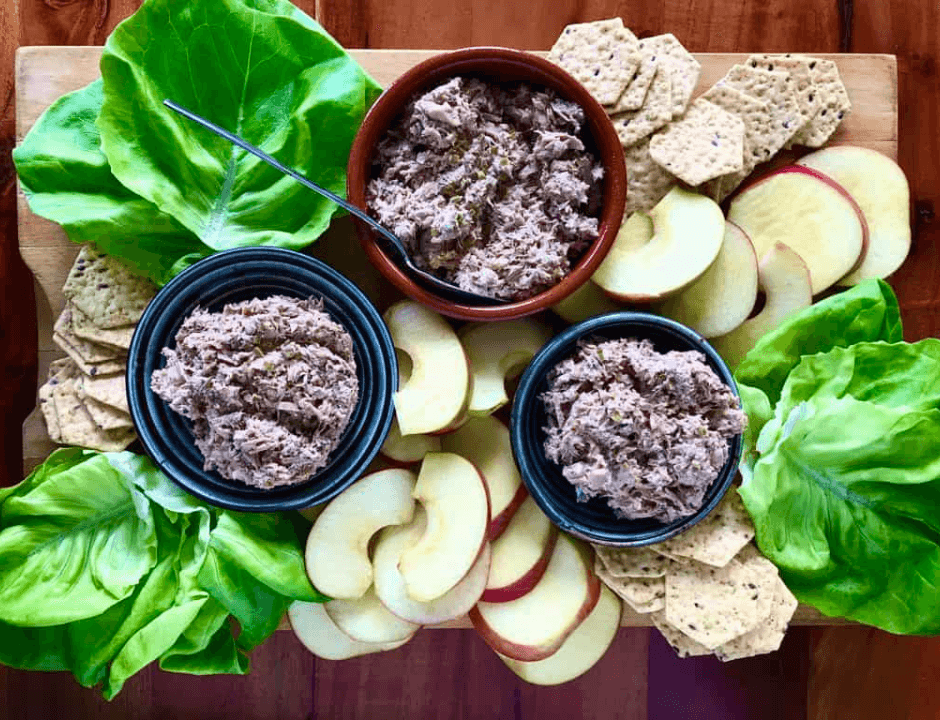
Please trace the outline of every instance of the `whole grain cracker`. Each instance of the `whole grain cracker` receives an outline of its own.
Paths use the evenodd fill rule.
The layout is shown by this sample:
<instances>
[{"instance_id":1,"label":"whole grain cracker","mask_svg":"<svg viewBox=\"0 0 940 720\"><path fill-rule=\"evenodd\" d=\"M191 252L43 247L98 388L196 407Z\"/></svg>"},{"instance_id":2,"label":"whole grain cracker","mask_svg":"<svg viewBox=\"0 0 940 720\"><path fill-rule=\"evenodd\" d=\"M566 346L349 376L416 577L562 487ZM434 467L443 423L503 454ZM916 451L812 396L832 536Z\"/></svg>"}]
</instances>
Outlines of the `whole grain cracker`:
<instances>
[{"instance_id":1,"label":"whole grain cracker","mask_svg":"<svg viewBox=\"0 0 940 720\"><path fill-rule=\"evenodd\" d=\"M594 545L595 551L609 575L619 578L631 577L638 578L653 578L664 577L668 568L672 561L645 547L633 548L618 548L599 545Z\"/></svg>"},{"instance_id":2,"label":"whole grain cracker","mask_svg":"<svg viewBox=\"0 0 940 720\"><path fill-rule=\"evenodd\" d=\"M67 306L62 312L53 327L53 331L65 340L87 363L97 363L118 358L125 353L111 347L76 336L72 331L71 324L71 311Z\"/></svg>"},{"instance_id":3,"label":"whole grain cracker","mask_svg":"<svg viewBox=\"0 0 940 720\"><path fill-rule=\"evenodd\" d=\"M133 423L129 414L88 397L84 396L82 401L97 426L105 430L116 430L133 428Z\"/></svg>"},{"instance_id":4,"label":"whole grain cracker","mask_svg":"<svg viewBox=\"0 0 940 720\"><path fill-rule=\"evenodd\" d=\"M790 75L784 71L770 71L738 64L732 67L718 83L720 85L728 85L756 98L768 103L770 116L774 125L785 138L781 146L793 137L802 124L799 105L796 99L796 94L789 81Z\"/></svg>"},{"instance_id":5,"label":"whole grain cracker","mask_svg":"<svg viewBox=\"0 0 940 720\"><path fill-rule=\"evenodd\" d=\"M119 373L110 375L99 375L95 377L83 377L81 389L84 395L99 402L120 410L129 414L129 407L126 395L126 384L124 374Z\"/></svg>"},{"instance_id":6,"label":"whole grain cracker","mask_svg":"<svg viewBox=\"0 0 940 720\"><path fill-rule=\"evenodd\" d=\"M699 99L694 102L681 120L672 123L666 128L653 136L650 143L650 153L653 159L666 170L690 185L698 185L713 178L743 169L743 157L744 123L739 117L705 100Z\"/></svg>"},{"instance_id":7,"label":"whole grain cracker","mask_svg":"<svg viewBox=\"0 0 940 720\"><path fill-rule=\"evenodd\" d=\"M644 138L624 150L628 180L625 210L625 218L637 211L648 212L678 183L677 179L653 160L649 150L650 138Z\"/></svg>"},{"instance_id":8,"label":"whole grain cracker","mask_svg":"<svg viewBox=\"0 0 940 720\"><path fill-rule=\"evenodd\" d=\"M672 101L672 117L677 118L685 112L690 102L701 73L701 65L684 47L673 34L669 33L644 39L643 43L658 43L658 56L664 58L668 65L671 79Z\"/></svg>"},{"instance_id":9,"label":"whole grain cracker","mask_svg":"<svg viewBox=\"0 0 940 720\"><path fill-rule=\"evenodd\" d=\"M74 379L70 378L56 384L52 390L53 400L61 431L61 443L103 451L117 451L126 448L136 436L131 429L107 431L98 427L77 394Z\"/></svg>"},{"instance_id":10,"label":"whole grain cracker","mask_svg":"<svg viewBox=\"0 0 940 720\"><path fill-rule=\"evenodd\" d=\"M691 563L671 571L665 578L666 602L666 619L678 629L706 647L712 649L755 628L761 619L760 611L767 606L762 594L766 593L765 569L756 569L759 574L755 578L755 568L732 559L726 566L719 568L697 563Z\"/></svg>"},{"instance_id":11,"label":"whole grain cracker","mask_svg":"<svg viewBox=\"0 0 940 720\"><path fill-rule=\"evenodd\" d=\"M119 260L101 253L90 244L86 244L81 249L71 269L63 289L63 294L95 325L102 328L121 327L138 322L144 309L156 293L156 287L148 280L134 274Z\"/></svg>"},{"instance_id":12,"label":"whole grain cracker","mask_svg":"<svg viewBox=\"0 0 940 720\"><path fill-rule=\"evenodd\" d=\"M792 144L800 144L809 147L820 147L831 137L844 117L851 109L851 103L834 61L821 59L810 62L810 70L820 101L819 109L806 125L797 132L792 140Z\"/></svg>"},{"instance_id":13,"label":"whole grain cracker","mask_svg":"<svg viewBox=\"0 0 940 720\"><path fill-rule=\"evenodd\" d=\"M53 334L53 340L60 348L64 350L84 374L94 377L98 375L107 375L126 371L126 358L112 359L94 363L87 361L77 349L70 343L69 339L55 332Z\"/></svg>"},{"instance_id":14,"label":"whole grain cracker","mask_svg":"<svg viewBox=\"0 0 940 720\"><path fill-rule=\"evenodd\" d=\"M757 627L717 647L714 651L717 657L723 661L728 661L773 652L779 649L789 623L798 605L797 600L779 577L776 578L772 607L769 616L759 623Z\"/></svg>"},{"instance_id":15,"label":"whole grain cracker","mask_svg":"<svg viewBox=\"0 0 940 720\"><path fill-rule=\"evenodd\" d=\"M636 612L643 613L654 612L665 608L665 583L663 577L651 578L613 577L606 569L602 562L596 559L595 568L596 573L606 585Z\"/></svg>"},{"instance_id":16,"label":"whole grain cracker","mask_svg":"<svg viewBox=\"0 0 940 720\"><path fill-rule=\"evenodd\" d=\"M69 302L67 306L71 315L70 326L73 333L79 338L116 348L125 351L129 349L135 326L131 325L113 328L100 328L94 325L88 317L80 310Z\"/></svg>"},{"instance_id":17,"label":"whole grain cracker","mask_svg":"<svg viewBox=\"0 0 940 720\"><path fill-rule=\"evenodd\" d=\"M702 98L738 116L743 120L745 129L745 156L744 169L750 170L759 163L769 160L784 146L787 136L787 131L773 121L770 114L770 106L766 101L753 97L733 86L721 84L712 87L703 94Z\"/></svg>"},{"instance_id":18,"label":"whole grain cracker","mask_svg":"<svg viewBox=\"0 0 940 720\"><path fill-rule=\"evenodd\" d=\"M712 512L705 518L686 531L661 543L664 549L674 555L688 558L717 567L723 567L745 547L754 536L754 527L736 489L731 488Z\"/></svg>"},{"instance_id":19,"label":"whole grain cracker","mask_svg":"<svg viewBox=\"0 0 940 720\"><path fill-rule=\"evenodd\" d=\"M76 364L70 357L66 356L52 361L49 366L47 374L47 379L51 379L57 377L63 377L71 375L77 375L80 371Z\"/></svg>"},{"instance_id":20,"label":"whole grain cracker","mask_svg":"<svg viewBox=\"0 0 940 720\"><path fill-rule=\"evenodd\" d=\"M664 638L673 648L680 658L707 655L711 653L710 649L690 638L668 621L664 611L657 611L649 614L650 619L660 632Z\"/></svg>"},{"instance_id":21,"label":"whole grain cracker","mask_svg":"<svg viewBox=\"0 0 940 720\"><path fill-rule=\"evenodd\" d=\"M659 60L657 59L653 50L643 51L643 45L644 41L640 41L641 48L640 53L640 61L638 70L615 103L607 108L608 114L612 115L641 108L644 104L646 97L659 64Z\"/></svg>"},{"instance_id":22,"label":"whole grain cracker","mask_svg":"<svg viewBox=\"0 0 940 720\"><path fill-rule=\"evenodd\" d=\"M637 70L641 60L637 40L633 33L624 27L621 18L567 25L549 52L548 59L563 68L582 84L599 103L606 105L614 104Z\"/></svg>"},{"instance_id":23,"label":"whole grain cracker","mask_svg":"<svg viewBox=\"0 0 940 720\"><path fill-rule=\"evenodd\" d=\"M628 148L670 122L672 118L671 103L671 78L661 63L656 71L643 105L640 109L611 116L612 123L623 147Z\"/></svg>"},{"instance_id":24,"label":"whole grain cracker","mask_svg":"<svg viewBox=\"0 0 940 720\"><path fill-rule=\"evenodd\" d=\"M801 122L801 128L814 116L820 107L820 95L816 90L815 83L812 77L810 66L814 59L801 55L786 54L782 55L751 55L745 63L753 68L760 68L771 71L778 70L790 73L790 83L793 90L800 110Z\"/></svg>"}]
</instances>

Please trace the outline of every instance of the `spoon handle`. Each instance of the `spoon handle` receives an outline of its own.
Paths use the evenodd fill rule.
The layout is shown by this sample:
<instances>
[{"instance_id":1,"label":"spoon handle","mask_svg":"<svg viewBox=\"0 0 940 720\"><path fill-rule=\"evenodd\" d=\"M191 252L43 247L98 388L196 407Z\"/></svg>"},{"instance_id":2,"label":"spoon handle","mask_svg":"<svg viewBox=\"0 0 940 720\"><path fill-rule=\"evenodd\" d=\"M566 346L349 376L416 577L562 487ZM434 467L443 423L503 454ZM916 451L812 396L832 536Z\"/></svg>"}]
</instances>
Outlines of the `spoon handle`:
<instances>
[{"instance_id":1,"label":"spoon handle","mask_svg":"<svg viewBox=\"0 0 940 720\"><path fill-rule=\"evenodd\" d=\"M399 245L398 239L393 236L380 224L359 208L283 164L257 147L197 114L183 107L171 100L165 99L162 103L170 109L200 125L257 157L287 175L337 204L370 226L386 240L383 250L396 256L399 260L406 263L410 260Z\"/></svg>"}]
</instances>

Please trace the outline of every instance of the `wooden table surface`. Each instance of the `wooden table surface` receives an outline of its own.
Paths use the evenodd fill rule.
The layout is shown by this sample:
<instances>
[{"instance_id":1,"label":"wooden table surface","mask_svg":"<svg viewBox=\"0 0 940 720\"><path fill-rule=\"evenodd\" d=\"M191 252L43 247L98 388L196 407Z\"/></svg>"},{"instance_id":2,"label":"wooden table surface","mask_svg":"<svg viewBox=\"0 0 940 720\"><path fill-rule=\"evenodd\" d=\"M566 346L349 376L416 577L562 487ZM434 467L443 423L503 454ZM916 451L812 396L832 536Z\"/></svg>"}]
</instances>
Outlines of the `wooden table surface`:
<instances>
[{"instance_id":1,"label":"wooden table surface","mask_svg":"<svg viewBox=\"0 0 940 720\"><path fill-rule=\"evenodd\" d=\"M251 676L199 678L145 670L109 705L66 675L27 673L0 668L0 717L27 720L57 718L269 718L283 720L310 718L631 718L730 718L858 720L891 718L917 720L940 717L940 639L900 638L860 627L793 630L778 654L721 665L712 659L678 660L646 629L623 629L605 658L582 679L557 688L538 688L519 682L471 631L424 632L398 652L335 663L316 661L287 633L280 633L254 653ZM513 0L298 0L298 5L321 22L344 46L358 48L437 47L495 44L530 49L547 49L565 24L619 15L640 36L672 31L692 52L856 52L897 54L899 71L899 161L912 183L913 254L892 282L901 300L907 340L940 335L940 170L940 3L936 0L753 0L718 2L714 0L588 0L542 3ZM17 253L15 180L10 153L14 143L13 56L18 46L102 44L111 30L140 4L135 0L13 0L0 5L0 486L19 481L21 462L20 424L35 402L36 346L32 281Z\"/></svg>"}]
</instances>

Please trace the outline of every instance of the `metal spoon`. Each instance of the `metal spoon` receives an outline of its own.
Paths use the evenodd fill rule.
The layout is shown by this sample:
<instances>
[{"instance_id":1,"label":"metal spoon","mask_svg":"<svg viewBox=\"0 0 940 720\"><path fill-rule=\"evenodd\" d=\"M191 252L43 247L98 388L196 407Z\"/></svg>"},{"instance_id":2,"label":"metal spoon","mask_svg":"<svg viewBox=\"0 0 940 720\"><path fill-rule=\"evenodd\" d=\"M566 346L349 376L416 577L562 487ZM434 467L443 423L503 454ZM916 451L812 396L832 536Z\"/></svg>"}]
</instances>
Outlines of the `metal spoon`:
<instances>
[{"instance_id":1,"label":"metal spoon","mask_svg":"<svg viewBox=\"0 0 940 720\"><path fill-rule=\"evenodd\" d=\"M259 158L275 168L337 204L367 224L377 232L382 249L400 267L405 269L417 282L436 294L454 302L474 306L504 304L503 300L466 291L431 274L416 266L399 238L359 208L286 166L250 143L170 100L165 98L163 105L200 125Z\"/></svg>"}]
</instances>

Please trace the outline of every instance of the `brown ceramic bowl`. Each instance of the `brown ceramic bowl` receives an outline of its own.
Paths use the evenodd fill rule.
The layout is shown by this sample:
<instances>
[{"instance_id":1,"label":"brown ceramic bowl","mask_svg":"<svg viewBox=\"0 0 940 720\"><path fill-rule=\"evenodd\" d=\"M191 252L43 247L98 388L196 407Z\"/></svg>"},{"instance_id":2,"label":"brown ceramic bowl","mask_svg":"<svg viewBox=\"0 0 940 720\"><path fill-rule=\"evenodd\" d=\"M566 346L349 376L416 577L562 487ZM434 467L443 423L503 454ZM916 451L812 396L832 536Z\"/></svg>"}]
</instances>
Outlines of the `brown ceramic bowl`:
<instances>
[{"instance_id":1,"label":"brown ceramic bowl","mask_svg":"<svg viewBox=\"0 0 940 720\"><path fill-rule=\"evenodd\" d=\"M518 302L486 306L460 305L439 297L419 286L392 262L376 243L372 230L360 221L355 221L359 238L369 260L403 293L445 315L463 320L505 320L529 315L551 307L572 293L587 281L602 261L613 242L621 224L627 187L624 153L614 129L605 111L580 83L559 67L540 57L526 52L496 47L477 47L436 55L407 71L385 90L369 111L353 143L348 168L348 199L358 207L366 208L366 187L372 176L372 160L375 148L413 95L438 85L455 76L471 76L503 82L524 82L553 89L561 96L582 106L586 115L586 143L600 160L605 170L598 238L586 251L572 270L562 281L547 291Z\"/></svg>"}]
</instances>

